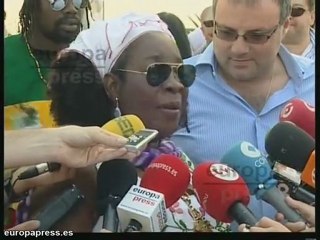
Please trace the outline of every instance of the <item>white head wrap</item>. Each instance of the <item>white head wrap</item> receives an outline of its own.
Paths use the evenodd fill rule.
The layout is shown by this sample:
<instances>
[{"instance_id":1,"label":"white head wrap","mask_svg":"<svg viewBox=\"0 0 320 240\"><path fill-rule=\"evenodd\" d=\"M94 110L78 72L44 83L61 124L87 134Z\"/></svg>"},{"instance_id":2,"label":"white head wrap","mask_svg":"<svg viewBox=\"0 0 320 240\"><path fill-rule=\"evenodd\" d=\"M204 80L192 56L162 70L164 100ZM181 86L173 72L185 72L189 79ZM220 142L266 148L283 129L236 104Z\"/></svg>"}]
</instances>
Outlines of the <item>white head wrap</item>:
<instances>
[{"instance_id":1,"label":"white head wrap","mask_svg":"<svg viewBox=\"0 0 320 240\"><path fill-rule=\"evenodd\" d=\"M96 67L102 78L110 71L119 57L129 44L143 34L152 31L164 32L174 40L166 24L155 14L145 14L129 13L122 16L106 21L97 21L89 28L79 33L75 40L71 43L69 47L61 51L58 58L67 52L74 51L79 53L88 58Z\"/></svg>"}]
</instances>

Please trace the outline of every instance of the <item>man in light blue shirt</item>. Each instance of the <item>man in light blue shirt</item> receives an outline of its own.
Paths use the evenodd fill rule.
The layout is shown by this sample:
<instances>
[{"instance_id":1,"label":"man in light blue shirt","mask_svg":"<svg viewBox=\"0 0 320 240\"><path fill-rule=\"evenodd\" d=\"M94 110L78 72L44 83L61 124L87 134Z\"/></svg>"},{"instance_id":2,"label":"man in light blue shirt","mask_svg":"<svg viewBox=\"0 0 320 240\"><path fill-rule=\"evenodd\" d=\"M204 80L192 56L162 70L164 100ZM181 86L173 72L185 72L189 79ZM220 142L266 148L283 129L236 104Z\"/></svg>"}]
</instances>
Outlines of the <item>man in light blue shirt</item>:
<instances>
[{"instance_id":1,"label":"man in light blue shirt","mask_svg":"<svg viewBox=\"0 0 320 240\"><path fill-rule=\"evenodd\" d=\"M208 161L220 161L221 157L236 143L240 141L249 141L264 153L265 135L278 122L280 111L288 101L294 98L301 98L314 106L315 96L315 70L314 61L298 56L290 54L281 44L281 40L288 26L288 19L291 9L291 0L270 1L229 0L219 1L215 0L213 6L215 21L213 40L213 45L208 46L204 53L186 60L185 62L196 66L197 78L189 90L188 129L184 128L179 130L173 135L172 140L197 164ZM274 208L265 202L257 201L255 197L251 197L249 207L258 219L264 216L274 218L276 212Z\"/></svg>"}]
</instances>

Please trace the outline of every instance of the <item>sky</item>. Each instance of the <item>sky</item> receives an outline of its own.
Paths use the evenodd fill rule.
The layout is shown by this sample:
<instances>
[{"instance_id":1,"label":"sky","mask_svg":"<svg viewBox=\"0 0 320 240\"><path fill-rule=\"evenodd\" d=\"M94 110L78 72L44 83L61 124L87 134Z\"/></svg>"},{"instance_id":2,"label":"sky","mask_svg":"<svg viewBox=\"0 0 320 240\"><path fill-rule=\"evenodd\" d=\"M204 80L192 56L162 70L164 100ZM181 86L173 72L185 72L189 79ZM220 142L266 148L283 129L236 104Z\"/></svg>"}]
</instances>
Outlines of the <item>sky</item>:
<instances>
[{"instance_id":1,"label":"sky","mask_svg":"<svg viewBox=\"0 0 320 240\"><path fill-rule=\"evenodd\" d=\"M95 19L102 19L104 13L104 19L108 19L129 11L148 12L153 13L157 13L163 11L174 13L176 15L182 20L187 28L194 28L194 24L190 21L188 17L191 17L199 23L195 15L200 15L203 9L212 4L212 0L92 0L97 2L93 6ZM8 32L12 34L17 33L18 19L19 11L22 5L23 0L4 0L5 9L7 16L5 23ZM105 11L101 10L103 5Z\"/></svg>"}]
</instances>

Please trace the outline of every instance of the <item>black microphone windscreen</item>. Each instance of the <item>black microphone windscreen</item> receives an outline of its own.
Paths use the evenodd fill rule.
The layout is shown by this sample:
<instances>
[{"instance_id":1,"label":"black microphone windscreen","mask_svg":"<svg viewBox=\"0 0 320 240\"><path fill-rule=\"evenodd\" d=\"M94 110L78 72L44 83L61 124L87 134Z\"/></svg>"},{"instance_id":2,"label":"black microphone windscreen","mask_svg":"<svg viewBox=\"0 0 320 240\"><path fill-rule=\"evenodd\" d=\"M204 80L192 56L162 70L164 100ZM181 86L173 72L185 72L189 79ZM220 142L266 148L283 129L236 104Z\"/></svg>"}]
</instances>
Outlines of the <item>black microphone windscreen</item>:
<instances>
[{"instance_id":1,"label":"black microphone windscreen","mask_svg":"<svg viewBox=\"0 0 320 240\"><path fill-rule=\"evenodd\" d=\"M301 172L304 168L312 152L315 148L315 143L314 139L310 136L303 130L291 123L287 122L280 122L274 126L266 136L265 144L265 148L269 156L269 158L272 163L277 162Z\"/></svg>"},{"instance_id":2,"label":"black microphone windscreen","mask_svg":"<svg viewBox=\"0 0 320 240\"><path fill-rule=\"evenodd\" d=\"M98 205L105 202L109 195L118 196L121 200L129 190L131 186L137 184L137 180L138 176L135 166L129 161L125 159L116 159L102 163L98 170L97 177L97 195ZM99 210L98 211L104 211L104 206L98 206Z\"/></svg>"}]
</instances>

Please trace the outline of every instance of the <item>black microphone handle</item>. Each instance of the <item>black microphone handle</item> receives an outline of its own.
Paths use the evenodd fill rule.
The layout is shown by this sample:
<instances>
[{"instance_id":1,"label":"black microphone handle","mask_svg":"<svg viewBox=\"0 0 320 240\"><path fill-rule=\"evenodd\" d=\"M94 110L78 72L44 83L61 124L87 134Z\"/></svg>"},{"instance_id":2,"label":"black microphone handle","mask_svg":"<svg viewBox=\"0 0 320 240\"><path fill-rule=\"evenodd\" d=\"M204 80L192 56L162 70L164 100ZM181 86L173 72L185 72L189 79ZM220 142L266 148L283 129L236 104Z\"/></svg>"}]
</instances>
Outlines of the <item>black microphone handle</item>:
<instances>
[{"instance_id":1,"label":"black microphone handle","mask_svg":"<svg viewBox=\"0 0 320 240\"><path fill-rule=\"evenodd\" d=\"M128 226L127 227L124 231L125 232L137 232L141 230L142 228L142 227L141 223L134 219L131 219Z\"/></svg>"},{"instance_id":2,"label":"black microphone handle","mask_svg":"<svg viewBox=\"0 0 320 240\"><path fill-rule=\"evenodd\" d=\"M42 163L28 168L17 177L19 178L17 179L22 180L38 176L39 175L48 171L51 172L59 170L61 166L61 164L54 162L50 162L52 163Z\"/></svg>"},{"instance_id":3,"label":"black microphone handle","mask_svg":"<svg viewBox=\"0 0 320 240\"><path fill-rule=\"evenodd\" d=\"M84 198L80 191L77 187L73 186L72 188L67 190L61 194L58 198L51 202L42 210L41 209L40 213L34 218L40 221L40 226L38 230L48 230L58 221L68 212L82 199Z\"/></svg>"},{"instance_id":4,"label":"black microphone handle","mask_svg":"<svg viewBox=\"0 0 320 240\"><path fill-rule=\"evenodd\" d=\"M303 188L299 186L300 187L296 187L291 193L290 196L295 199L299 201L303 202L310 205L315 203L315 195L311 193Z\"/></svg>"},{"instance_id":5,"label":"black microphone handle","mask_svg":"<svg viewBox=\"0 0 320 240\"><path fill-rule=\"evenodd\" d=\"M61 164L56 162L50 162L46 163L48 164L48 171L51 172L59 170L61 166Z\"/></svg>"},{"instance_id":6,"label":"black microphone handle","mask_svg":"<svg viewBox=\"0 0 320 240\"><path fill-rule=\"evenodd\" d=\"M107 203L105 213L103 219L103 228L112 232L118 232L119 225L119 221L117 213L116 208L118 204L121 199L119 197L115 196L109 195L106 201L107 201Z\"/></svg>"},{"instance_id":7,"label":"black microphone handle","mask_svg":"<svg viewBox=\"0 0 320 240\"><path fill-rule=\"evenodd\" d=\"M275 186L268 189L263 189L259 191L265 191L262 195L261 199L265 201L271 205L279 212L283 214L286 219L290 222L305 222L305 220L293 209L285 202L285 197L283 193L276 187Z\"/></svg>"},{"instance_id":8,"label":"black microphone handle","mask_svg":"<svg viewBox=\"0 0 320 240\"><path fill-rule=\"evenodd\" d=\"M229 214L239 225L244 223L244 224L252 226L256 226L255 225L258 221L251 211L242 203L240 202L236 202L229 208L228 212Z\"/></svg>"},{"instance_id":9,"label":"black microphone handle","mask_svg":"<svg viewBox=\"0 0 320 240\"><path fill-rule=\"evenodd\" d=\"M39 175L38 169L35 167L31 167L29 168L23 172L19 174L18 179L21 180L22 180L34 177Z\"/></svg>"}]
</instances>

